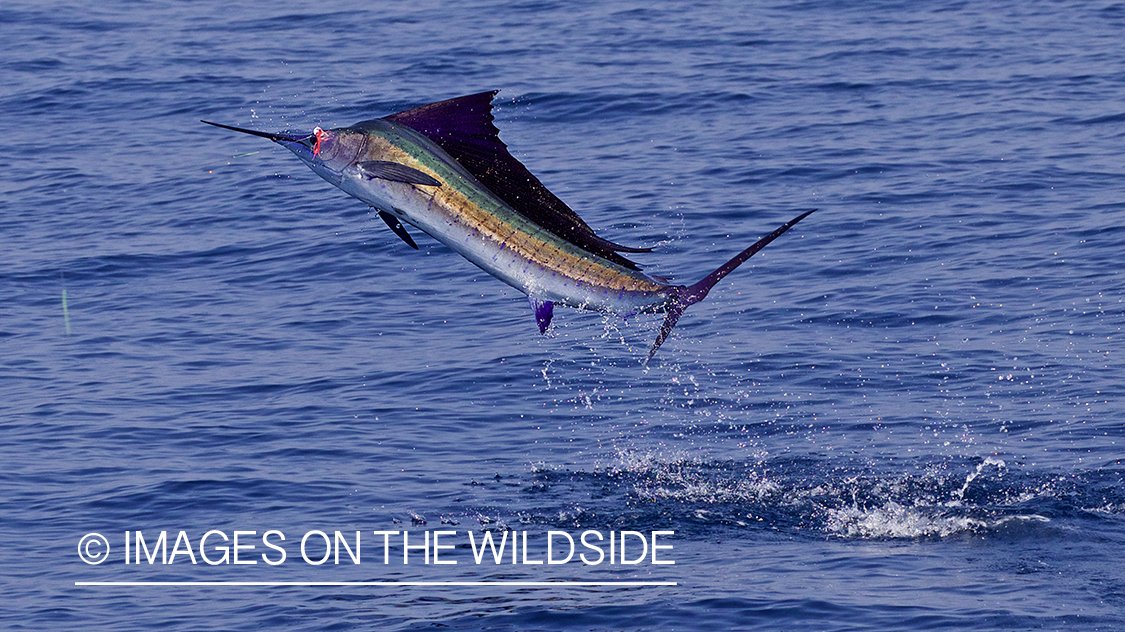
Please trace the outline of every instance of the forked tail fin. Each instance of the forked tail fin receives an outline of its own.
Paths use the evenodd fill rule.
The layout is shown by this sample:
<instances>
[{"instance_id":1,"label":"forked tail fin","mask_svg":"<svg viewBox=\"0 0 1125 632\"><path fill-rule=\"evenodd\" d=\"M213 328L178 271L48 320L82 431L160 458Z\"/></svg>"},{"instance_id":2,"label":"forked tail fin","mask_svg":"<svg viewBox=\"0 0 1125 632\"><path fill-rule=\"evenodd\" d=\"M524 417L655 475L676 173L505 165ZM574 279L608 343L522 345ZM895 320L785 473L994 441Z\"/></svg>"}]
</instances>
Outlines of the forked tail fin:
<instances>
[{"instance_id":1,"label":"forked tail fin","mask_svg":"<svg viewBox=\"0 0 1125 632\"><path fill-rule=\"evenodd\" d=\"M714 285L759 251L817 209L813 209L802 214L783 225L768 235L762 238L695 284L684 288L668 309L663 325L645 361L646 365L665 340L686 308L703 300Z\"/></svg>"}]
</instances>

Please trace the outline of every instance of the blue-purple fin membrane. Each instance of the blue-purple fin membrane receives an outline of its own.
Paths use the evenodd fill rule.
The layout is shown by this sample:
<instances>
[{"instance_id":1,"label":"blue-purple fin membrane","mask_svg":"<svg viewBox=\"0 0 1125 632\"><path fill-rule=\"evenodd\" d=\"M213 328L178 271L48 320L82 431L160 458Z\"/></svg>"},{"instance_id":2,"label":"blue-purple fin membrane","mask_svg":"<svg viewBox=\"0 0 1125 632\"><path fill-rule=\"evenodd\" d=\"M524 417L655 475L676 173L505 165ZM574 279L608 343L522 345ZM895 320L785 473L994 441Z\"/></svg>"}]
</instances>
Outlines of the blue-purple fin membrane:
<instances>
[{"instance_id":1,"label":"blue-purple fin membrane","mask_svg":"<svg viewBox=\"0 0 1125 632\"><path fill-rule=\"evenodd\" d=\"M553 302L542 300L529 296L528 298L534 312L537 323L541 334L545 334L549 327L553 316Z\"/></svg>"},{"instance_id":2,"label":"blue-purple fin membrane","mask_svg":"<svg viewBox=\"0 0 1125 632\"><path fill-rule=\"evenodd\" d=\"M571 209L543 185L526 167L510 154L506 146L498 137L499 131L493 123L492 100L498 91L488 91L429 104L388 116L384 119L404 125L422 134L444 149L486 187L524 217L577 247L633 270L640 269L637 264L621 256L619 252L641 253L650 252L651 248L637 248L620 245L601 238Z\"/></svg>"}]
</instances>

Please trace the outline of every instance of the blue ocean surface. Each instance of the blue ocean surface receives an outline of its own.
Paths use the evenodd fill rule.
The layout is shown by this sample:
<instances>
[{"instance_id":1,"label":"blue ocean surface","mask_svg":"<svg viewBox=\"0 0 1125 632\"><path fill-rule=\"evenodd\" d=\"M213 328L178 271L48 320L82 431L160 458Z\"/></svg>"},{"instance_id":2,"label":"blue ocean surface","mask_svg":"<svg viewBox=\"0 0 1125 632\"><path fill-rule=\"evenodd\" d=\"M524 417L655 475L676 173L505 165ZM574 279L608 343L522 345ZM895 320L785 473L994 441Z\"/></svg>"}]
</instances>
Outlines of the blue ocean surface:
<instances>
[{"instance_id":1,"label":"blue ocean surface","mask_svg":"<svg viewBox=\"0 0 1125 632\"><path fill-rule=\"evenodd\" d=\"M1118 2L634 2L164 2L9 2L0 7L0 102L6 142L0 165L0 629L12 630L1029 630L1125 630L1125 333L1125 4ZM526 298L416 230L414 252L365 205L324 182L279 145L200 124L200 119L273 132L338 127L451 97L499 88L495 120L513 154L608 240L655 249L634 257L647 271L690 284L801 211L820 209L724 280L684 317L650 364L642 364L662 320L557 309L552 330L540 337ZM473 559L484 536L521 535L519 557ZM569 562L548 565L563 555L563 535L580 543Z\"/></svg>"}]
</instances>

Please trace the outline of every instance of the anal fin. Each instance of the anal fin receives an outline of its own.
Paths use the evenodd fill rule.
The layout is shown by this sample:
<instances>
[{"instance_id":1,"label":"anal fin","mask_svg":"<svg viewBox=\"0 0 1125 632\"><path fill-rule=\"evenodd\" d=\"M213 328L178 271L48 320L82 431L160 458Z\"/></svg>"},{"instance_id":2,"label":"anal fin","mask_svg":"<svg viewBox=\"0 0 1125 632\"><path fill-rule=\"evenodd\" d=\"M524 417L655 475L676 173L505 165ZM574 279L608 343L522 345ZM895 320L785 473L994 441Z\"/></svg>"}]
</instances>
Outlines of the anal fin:
<instances>
[{"instance_id":1,"label":"anal fin","mask_svg":"<svg viewBox=\"0 0 1125 632\"><path fill-rule=\"evenodd\" d=\"M529 296L529 301L534 311L537 323L541 334L545 334L549 327L553 316L553 302L541 300Z\"/></svg>"},{"instance_id":2,"label":"anal fin","mask_svg":"<svg viewBox=\"0 0 1125 632\"><path fill-rule=\"evenodd\" d=\"M419 248L398 219L393 215L385 211L379 210L379 215L393 232L403 240L409 246L416 250Z\"/></svg>"}]
</instances>

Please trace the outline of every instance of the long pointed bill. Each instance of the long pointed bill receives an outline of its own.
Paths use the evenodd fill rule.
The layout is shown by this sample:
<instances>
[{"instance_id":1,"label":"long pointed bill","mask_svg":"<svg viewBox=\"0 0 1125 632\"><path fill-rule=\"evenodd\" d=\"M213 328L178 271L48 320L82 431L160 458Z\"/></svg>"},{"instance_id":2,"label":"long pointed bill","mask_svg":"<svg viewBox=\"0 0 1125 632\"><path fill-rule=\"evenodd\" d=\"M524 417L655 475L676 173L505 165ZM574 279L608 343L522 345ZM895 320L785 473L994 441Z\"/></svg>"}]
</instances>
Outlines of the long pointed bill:
<instances>
[{"instance_id":1,"label":"long pointed bill","mask_svg":"<svg viewBox=\"0 0 1125 632\"><path fill-rule=\"evenodd\" d=\"M315 137L315 134L298 135L277 133L269 133L226 125L202 120L203 123L221 128L270 139L276 142L303 142Z\"/></svg>"}]
</instances>

